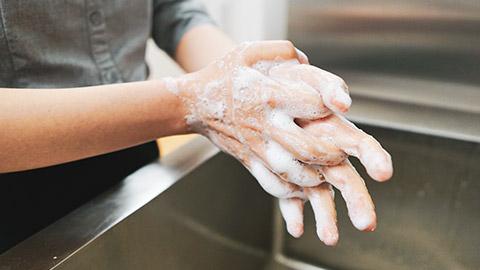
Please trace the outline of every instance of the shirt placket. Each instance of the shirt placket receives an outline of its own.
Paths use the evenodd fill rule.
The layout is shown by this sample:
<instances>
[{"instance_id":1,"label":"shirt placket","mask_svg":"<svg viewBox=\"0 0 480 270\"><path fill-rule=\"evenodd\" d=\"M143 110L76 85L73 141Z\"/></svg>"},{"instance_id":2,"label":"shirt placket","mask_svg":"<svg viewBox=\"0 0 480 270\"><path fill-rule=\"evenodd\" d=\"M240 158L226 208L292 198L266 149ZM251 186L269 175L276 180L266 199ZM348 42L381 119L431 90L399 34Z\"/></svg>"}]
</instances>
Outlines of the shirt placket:
<instances>
[{"instance_id":1,"label":"shirt placket","mask_svg":"<svg viewBox=\"0 0 480 270\"><path fill-rule=\"evenodd\" d=\"M110 84L123 82L122 78L107 42L107 36L104 11L103 13L101 2L100 4L98 0L86 0L87 5L87 17L89 33L89 39L92 55L99 72L103 84Z\"/></svg>"}]
</instances>

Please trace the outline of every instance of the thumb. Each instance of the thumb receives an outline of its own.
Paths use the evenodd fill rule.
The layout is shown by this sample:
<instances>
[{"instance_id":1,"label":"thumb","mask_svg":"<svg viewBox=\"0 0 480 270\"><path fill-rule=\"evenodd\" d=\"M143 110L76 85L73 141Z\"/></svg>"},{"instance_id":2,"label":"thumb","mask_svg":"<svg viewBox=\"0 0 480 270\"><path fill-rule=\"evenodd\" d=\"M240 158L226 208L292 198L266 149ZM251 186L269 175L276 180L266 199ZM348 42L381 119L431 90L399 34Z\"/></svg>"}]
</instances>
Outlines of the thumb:
<instances>
[{"instance_id":1,"label":"thumb","mask_svg":"<svg viewBox=\"0 0 480 270\"><path fill-rule=\"evenodd\" d=\"M240 58L240 62L245 65L250 66L254 64L259 61L273 61L277 59L285 60L289 60L296 59L300 61L301 57L294 46L290 41L281 40L277 41L262 41L250 43L244 43L240 46L244 46L243 52Z\"/></svg>"}]
</instances>

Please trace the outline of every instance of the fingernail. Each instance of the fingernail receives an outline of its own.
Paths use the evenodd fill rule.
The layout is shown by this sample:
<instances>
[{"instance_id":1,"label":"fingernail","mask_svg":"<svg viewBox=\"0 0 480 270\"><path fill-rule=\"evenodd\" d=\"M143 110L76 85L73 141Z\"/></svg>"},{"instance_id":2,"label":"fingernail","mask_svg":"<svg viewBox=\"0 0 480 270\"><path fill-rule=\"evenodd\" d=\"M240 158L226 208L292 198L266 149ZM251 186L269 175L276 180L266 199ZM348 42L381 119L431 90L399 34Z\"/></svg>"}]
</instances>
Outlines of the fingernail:
<instances>
[{"instance_id":1,"label":"fingernail","mask_svg":"<svg viewBox=\"0 0 480 270\"><path fill-rule=\"evenodd\" d=\"M299 57L300 58L304 58L307 62L308 64L309 60L306 54L302 51L297 48L295 48L296 51Z\"/></svg>"},{"instance_id":2,"label":"fingernail","mask_svg":"<svg viewBox=\"0 0 480 270\"><path fill-rule=\"evenodd\" d=\"M370 231L375 228L376 224L376 217L368 214L360 214L358 215L353 215L351 218L353 224L358 230L365 231Z\"/></svg>"},{"instance_id":3,"label":"fingernail","mask_svg":"<svg viewBox=\"0 0 480 270\"><path fill-rule=\"evenodd\" d=\"M344 92L343 91L339 91L336 95L332 97L332 104L339 109L341 113L347 113L351 105L352 101L350 96Z\"/></svg>"},{"instance_id":4,"label":"fingernail","mask_svg":"<svg viewBox=\"0 0 480 270\"><path fill-rule=\"evenodd\" d=\"M320 234L319 233L320 240L329 246L335 246L338 242L339 237L338 230L335 228L324 228Z\"/></svg>"},{"instance_id":5,"label":"fingernail","mask_svg":"<svg viewBox=\"0 0 480 270\"><path fill-rule=\"evenodd\" d=\"M303 232L303 225L302 223L292 222L294 223L289 223L287 227L287 230L293 237L298 238L302 236Z\"/></svg>"},{"instance_id":6,"label":"fingernail","mask_svg":"<svg viewBox=\"0 0 480 270\"><path fill-rule=\"evenodd\" d=\"M382 182L387 180L391 178L393 174L393 170L392 163L390 158L386 160L385 161L385 157L383 153L378 153L378 154L374 156L372 155L370 162L373 162L372 163L367 170L370 176L374 179L380 182Z\"/></svg>"}]
</instances>

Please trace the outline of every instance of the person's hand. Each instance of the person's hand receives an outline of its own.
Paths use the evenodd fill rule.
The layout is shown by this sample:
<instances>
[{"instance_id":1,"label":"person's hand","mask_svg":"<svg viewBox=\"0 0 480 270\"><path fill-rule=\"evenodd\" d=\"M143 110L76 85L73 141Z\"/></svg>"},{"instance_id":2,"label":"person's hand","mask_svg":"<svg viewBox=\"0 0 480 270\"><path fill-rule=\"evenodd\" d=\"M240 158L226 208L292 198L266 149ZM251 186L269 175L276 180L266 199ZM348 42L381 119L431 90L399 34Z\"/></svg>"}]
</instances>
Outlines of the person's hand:
<instances>
[{"instance_id":1,"label":"person's hand","mask_svg":"<svg viewBox=\"0 0 480 270\"><path fill-rule=\"evenodd\" d=\"M338 240L338 230L336 224L336 213L333 199L334 195L332 185L341 191L347 206L352 222L357 229L365 231L372 231L376 226L376 216L373 203L362 179L347 159L340 164L331 166L305 165L316 169L324 183L314 187L299 186L288 182L280 176L274 174L259 163L255 162L250 167L252 172L265 190L279 199L281 212L287 224L287 229L292 236L299 237L303 234L303 205L305 201L309 200L312 206L316 220L318 237L327 245L335 245ZM370 176L374 179L381 182L387 180L391 177L393 170L390 156L373 137L366 134L340 115L349 110L341 105L351 103L341 102L336 103L338 99L333 99L328 95L336 93L329 87L335 87L335 83L331 84L328 80L341 81L337 76L309 65L300 65L293 63L288 63L270 68L268 74L272 79L287 84L303 82L318 89L323 89L322 96L324 100L334 112L334 114L312 121L303 119L296 119L296 123L306 131L315 136L334 143L340 150L349 155L359 158Z\"/></svg>"},{"instance_id":2,"label":"person's hand","mask_svg":"<svg viewBox=\"0 0 480 270\"><path fill-rule=\"evenodd\" d=\"M251 172L267 192L280 199L280 205L289 232L298 238L303 232L303 204L305 200L311 200L317 221L317 229L320 239L331 246L339 239L330 183L340 189L346 200L353 223L358 229L369 230L375 227L375 215L370 197L360 177L346 159L348 155L359 156L373 178L381 181L387 179L391 173L390 157L374 140L331 113L346 113L351 103L345 83L337 76L309 65L305 56L297 51L290 42L259 42L240 45L224 57L199 72L193 73L186 79L167 79L167 87L183 100L191 129L208 137L220 148L240 160ZM373 156L383 157L371 162Z\"/></svg>"},{"instance_id":3,"label":"person's hand","mask_svg":"<svg viewBox=\"0 0 480 270\"><path fill-rule=\"evenodd\" d=\"M342 164L331 166L323 166L320 171L325 178L325 182L315 187L301 187L285 183L282 179L276 177L276 185L284 187L283 193L274 192L276 196L280 198L279 203L281 212L287 225L288 232L295 237L300 237L303 232L303 205L306 200L310 201L316 219L317 235L326 245L335 245L338 240L338 230L336 224L336 215L332 185L340 191L346 203L350 219L357 230L370 231L376 227L376 216L373 203L363 180L349 161L345 160ZM325 118L313 121L300 121L299 125L308 132L316 136L326 137L333 141L338 147L348 154L357 157L365 167L370 177L380 182L386 181L392 176L393 170L390 156L373 137L369 136L342 117L337 115L331 115ZM267 191L280 190L269 187Z\"/></svg>"},{"instance_id":4,"label":"person's hand","mask_svg":"<svg viewBox=\"0 0 480 270\"><path fill-rule=\"evenodd\" d=\"M178 79L171 78L166 80L166 86L184 102L187 121L192 131L205 135L223 150L231 154L242 162L250 170L252 162L261 164L287 181L302 186L318 186L323 180L315 167L307 164L329 165L342 163L347 155L332 142L321 137L316 137L302 129L295 123L295 119L313 120L322 118L334 112L345 112L351 104L344 81L338 77L314 67L300 64L308 61L289 41L267 41L241 44L225 56L201 70ZM275 70L294 76L303 73L307 74L298 79L274 80L271 71L278 74Z\"/></svg>"},{"instance_id":5,"label":"person's hand","mask_svg":"<svg viewBox=\"0 0 480 270\"><path fill-rule=\"evenodd\" d=\"M303 206L306 201L310 201L316 221L317 234L322 242L328 245L336 245L339 236L336 221L336 212L333 199L334 195L332 184L340 191L347 205L349 216L354 226L359 230L370 231L376 227L376 216L373 203L363 180L349 161L345 159L341 164L330 166L325 166L309 164L303 164L316 170L322 183L313 187L300 186L290 182L282 176L274 173L259 159L247 155L240 158L265 191L275 197L279 198L280 209L286 223L288 232L293 236L299 238L303 233ZM390 156L373 137L363 132L341 116L334 114L321 119L312 121L296 121L304 130L315 136L325 138L337 145L339 150L358 158L364 166L371 177L377 181L382 182L388 180L393 172L392 164ZM228 152L233 153L243 153L247 152L244 145L232 139L222 137L220 142L224 145L229 145ZM278 156L279 160L284 157Z\"/></svg>"}]
</instances>

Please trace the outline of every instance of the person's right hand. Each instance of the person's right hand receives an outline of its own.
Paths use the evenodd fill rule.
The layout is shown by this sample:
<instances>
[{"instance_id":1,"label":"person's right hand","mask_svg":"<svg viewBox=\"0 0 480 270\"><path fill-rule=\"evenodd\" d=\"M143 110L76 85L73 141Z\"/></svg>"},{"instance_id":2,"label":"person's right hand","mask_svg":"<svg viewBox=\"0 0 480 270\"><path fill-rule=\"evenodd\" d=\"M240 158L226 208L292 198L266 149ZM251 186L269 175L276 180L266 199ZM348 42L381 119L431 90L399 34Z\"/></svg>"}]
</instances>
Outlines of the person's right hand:
<instances>
[{"instance_id":1,"label":"person's right hand","mask_svg":"<svg viewBox=\"0 0 480 270\"><path fill-rule=\"evenodd\" d=\"M347 111L351 101L344 81L337 76L308 65L303 65L308 62L289 41L268 41L264 42L243 43L229 53L200 71L184 76L180 79L171 78L166 80L166 86L184 102L187 121L192 131L205 135L218 146L238 159L250 170L253 163L258 163L290 182L302 186L311 187L319 185L323 180L315 167L305 164L329 165L342 163L347 155L330 141L310 134L298 126L294 120L299 119L309 120L320 119L334 112L342 112ZM281 81L272 79L269 73L280 71L294 76L287 80ZM293 78L298 73L305 73L303 77Z\"/></svg>"}]
</instances>

